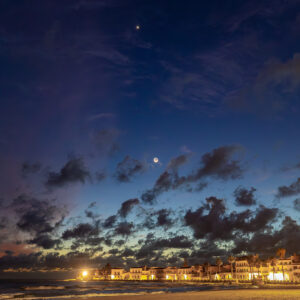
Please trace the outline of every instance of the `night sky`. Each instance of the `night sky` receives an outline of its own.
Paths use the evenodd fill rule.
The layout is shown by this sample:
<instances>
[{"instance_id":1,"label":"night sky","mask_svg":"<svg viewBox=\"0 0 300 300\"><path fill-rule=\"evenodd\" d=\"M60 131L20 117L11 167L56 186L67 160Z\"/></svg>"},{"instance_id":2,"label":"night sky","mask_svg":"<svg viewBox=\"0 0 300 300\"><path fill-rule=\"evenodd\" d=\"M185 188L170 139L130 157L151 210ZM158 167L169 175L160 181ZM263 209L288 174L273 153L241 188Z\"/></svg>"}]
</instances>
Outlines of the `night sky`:
<instances>
[{"instance_id":1,"label":"night sky","mask_svg":"<svg viewBox=\"0 0 300 300\"><path fill-rule=\"evenodd\" d=\"M66 270L88 266L102 266L106 263L121 267L144 265L158 266L181 265L185 257L191 264L257 252L262 256L275 255L276 249L283 246L289 255L300 251L300 117L300 1L263 1L121 0L0 0L0 273L3 278L13 271Z\"/></svg>"}]
</instances>

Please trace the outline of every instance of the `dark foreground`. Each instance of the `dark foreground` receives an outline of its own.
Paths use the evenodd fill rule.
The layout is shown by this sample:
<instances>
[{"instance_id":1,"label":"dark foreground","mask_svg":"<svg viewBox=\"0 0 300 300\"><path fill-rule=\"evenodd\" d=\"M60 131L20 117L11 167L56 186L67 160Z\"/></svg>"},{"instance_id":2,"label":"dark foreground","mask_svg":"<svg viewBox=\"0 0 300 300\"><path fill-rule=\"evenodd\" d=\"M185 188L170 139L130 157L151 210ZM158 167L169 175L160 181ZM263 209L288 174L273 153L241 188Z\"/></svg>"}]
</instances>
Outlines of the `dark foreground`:
<instances>
[{"instance_id":1,"label":"dark foreground","mask_svg":"<svg viewBox=\"0 0 300 300\"><path fill-rule=\"evenodd\" d=\"M297 286L265 286L261 288L256 287L249 284L231 284L233 285L218 283L195 283L147 282L120 282L87 281L89 282L77 281L21 280L0 280L0 299L54 299L58 300L63 299L79 299L98 300L109 297L115 299L129 299L127 300L136 299L177 300L182 299L186 300L203 299L268 299L300 299L300 288Z\"/></svg>"},{"instance_id":2,"label":"dark foreground","mask_svg":"<svg viewBox=\"0 0 300 300\"><path fill-rule=\"evenodd\" d=\"M210 291L192 292L172 294L162 294L140 295L132 296L134 295L122 295L116 296L112 299L125 300L165 300L217 300L239 300L243 299L260 300L269 299L278 300L285 299L283 300L294 299L300 299L300 290L296 289L259 289L255 290L228 290ZM107 297L93 297L88 300L100 300Z\"/></svg>"}]
</instances>

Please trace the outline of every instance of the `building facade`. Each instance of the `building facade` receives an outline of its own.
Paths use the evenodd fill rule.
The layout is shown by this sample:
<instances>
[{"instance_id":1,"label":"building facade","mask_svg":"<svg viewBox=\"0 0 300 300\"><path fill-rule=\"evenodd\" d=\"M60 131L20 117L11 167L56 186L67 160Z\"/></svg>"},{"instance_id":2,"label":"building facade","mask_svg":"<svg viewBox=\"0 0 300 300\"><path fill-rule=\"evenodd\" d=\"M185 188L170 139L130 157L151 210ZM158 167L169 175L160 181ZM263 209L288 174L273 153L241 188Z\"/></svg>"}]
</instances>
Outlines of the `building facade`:
<instances>
[{"instance_id":1,"label":"building facade","mask_svg":"<svg viewBox=\"0 0 300 300\"><path fill-rule=\"evenodd\" d=\"M137 267L131 267L128 272L123 268L112 267L108 264L101 269L89 269L80 271L77 278L81 280L135 280L139 281L144 280L173 281L246 281L258 280L268 282L300 282L300 255L295 255L285 258L271 258L263 260L259 259L257 255L251 256L238 257L230 264L224 264L212 265L208 263L201 265L174 267L149 267L145 266Z\"/></svg>"}]
</instances>

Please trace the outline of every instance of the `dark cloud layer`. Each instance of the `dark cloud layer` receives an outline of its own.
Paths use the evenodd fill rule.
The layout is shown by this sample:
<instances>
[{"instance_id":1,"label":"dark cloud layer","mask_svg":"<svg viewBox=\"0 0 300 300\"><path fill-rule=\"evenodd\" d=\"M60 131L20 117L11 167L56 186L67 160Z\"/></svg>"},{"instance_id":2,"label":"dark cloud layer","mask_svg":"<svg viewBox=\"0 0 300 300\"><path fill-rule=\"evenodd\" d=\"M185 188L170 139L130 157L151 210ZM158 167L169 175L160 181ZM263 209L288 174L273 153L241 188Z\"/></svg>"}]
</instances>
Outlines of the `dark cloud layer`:
<instances>
[{"instance_id":1,"label":"dark cloud layer","mask_svg":"<svg viewBox=\"0 0 300 300\"><path fill-rule=\"evenodd\" d=\"M23 194L14 199L11 206L14 209L18 216L17 226L20 230L35 234L40 234L49 233L53 231L56 227L60 225L64 217L65 210L55 205L54 201L48 200L41 200L34 198L28 196Z\"/></svg>"},{"instance_id":2,"label":"dark cloud layer","mask_svg":"<svg viewBox=\"0 0 300 300\"><path fill-rule=\"evenodd\" d=\"M108 219L107 217L103 224L103 227L106 228L112 228L116 222L117 220L117 216L115 215L111 215L113 216L109 216Z\"/></svg>"},{"instance_id":3,"label":"dark cloud layer","mask_svg":"<svg viewBox=\"0 0 300 300\"><path fill-rule=\"evenodd\" d=\"M282 186L278 187L277 196L279 198L289 197L292 196L300 194L300 178L299 178L294 182L292 183L288 186Z\"/></svg>"},{"instance_id":4,"label":"dark cloud layer","mask_svg":"<svg viewBox=\"0 0 300 300\"><path fill-rule=\"evenodd\" d=\"M100 232L99 227L99 223L92 225L88 223L82 223L80 224L79 224L72 229L69 229L63 232L62 237L64 239L68 239L85 238L99 235Z\"/></svg>"},{"instance_id":5,"label":"dark cloud layer","mask_svg":"<svg viewBox=\"0 0 300 300\"><path fill-rule=\"evenodd\" d=\"M61 242L58 238L55 238L55 234L62 224L67 214L65 206L58 205L53 199L38 199L26 194L22 194L7 203L0 211L0 236L4 241L15 241L16 237L21 233L25 233L24 238L17 242L17 244L26 243L40 247L44 249L50 249L58 247ZM1 237L1 229L6 228L15 228L16 232L12 231L8 235L6 234ZM10 218L5 217L9 214Z\"/></svg>"},{"instance_id":6,"label":"dark cloud layer","mask_svg":"<svg viewBox=\"0 0 300 300\"><path fill-rule=\"evenodd\" d=\"M235 242L236 246L233 250L233 253L238 254L245 250L251 253L261 253L265 255L274 255L274 249L283 248L287 249L289 254L297 253L299 251L299 247L297 241L300 237L300 227L295 220L290 217L286 216L281 223L281 227L276 230L263 232L259 231L255 232L252 237L244 237L236 238Z\"/></svg>"},{"instance_id":7,"label":"dark cloud layer","mask_svg":"<svg viewBox=\"0 0 300 300\"><path fill-rule=\"evenodd\" d=\"M133 233L134 227L134 225L135 224L124 221L125 222L120 222L116 227L114 232L115 232L116 235L127 236L131 235Z\"/></svg>"},{"instance_id":8,"label":"dark cloud layer","mask_svg":"<svg viewBox=\"0 0 300 300\"><path fill-rule=\"evenodd\" d=\"M256 204L256 200L254 194L254 193L256 190L256 189L252 187L250 189L242 188L244 187L239 187L234 191L235 203L236 205L243 206L249 206L254 205Z\"/></svg>"},{"instance_id":9,"label":"dark cloud layer","mask_svg":"<svg viewBox=\"0 0 300 300\"><path fill-rule=\"evenodd\" d=\"M118 163L114 176L119 182L128 182L136 175L145 171L146 167L143 163L127 155L120 163Z\"/></svg>"},{"instance_id":10,"label":"dark cloud layer","mask_svg":"<svg viewBox=\"0 0 300 300\"><path fill-rule=\"evenodd\" d=\"M85 183L88 178L89 180L90 176L89 172L86 168L84 164L83 158L71 158L61 169L59 172L49 172L47 178L46 183L45 183L47 187L62 187L69 184L78 182Z\"/></svg>"},{"instance_id":11,"label":"dark cloud layer","mask_svg":"<svg viewBox=\"0 0 300 300\"><path fill-rule=\"evenodd\" d=\"M204 154L201 159L201 167L197 170L185 176L179 176L177 171L178 167L187 161L187 155L182 155L171 160L169 164L169 168L161 174L154 184L153 188L143 193L141 197L144 202L147 203L153 204L158 196L164 192L181 187L185 187L189 190L190 184L197 183L199 188L199 181L203 189L207 185L201 181L209 177L224 180L236 179L242 177L243 171L239 160L233 159L234 154L241 150L241 146L223 146L215 149L211 152Z\"/></svg>"},{"instance_id":12,"label":"dark cloud layer","mask_svg":"<svg viewBox=\"0 0 300 300\"><path fill-rule=\"evenodd\" d=\"M195 211L188 210L184 217L186 225L191 227L194 233L195 238L199 239L216 240L228 240L233 239L235 235L239 233L246 234L267 229L277 217L278 213L278 209L274 208L268 208L261 206L254 212L247 210L238 213L234 211L228 214L227 211L224 200L213 197L206 198L206 203Z\"/></svg>"},{"instance_id":13,"label":"dark cloud layer","mask_svg":"<svg viewBox=\"0 0 300 300\"><path fill-rule=\"evenodd\" d=\"M294 209L300 212L300 198L298 198L293 201Z\"/></svg>"},{"instance_id":14,"label":"dark cloud layer","mask_svg":"<svg viewBox=\"0 0 300 300\"><path fill-rule=\"evenodd\" d=\"M49 235L45 234L42 234L35 237L35 238L28 241L29 244L34 244L38 246L43 248L44 249L51 249L55 248L62 243L60 239L52 239Z\"/></svg>"},{"instance_id":15,"label":"dark cloud layer","mask_svg":"<svg viewBox=\"0 0 300 300\"><path fill-rule=\"evenodd\" d=\"M157 218L157 226L170 227L173 225L173 221L170 216L171 216L171 210L166 209L162 209L156 212Z\"/></svg>"},{"instance_id":16,"label":"dark cloud layer","mask_svg":"<svg viewBox=\"0 0 300 300\"><path fill-rule=\"evenodd\" d=\"M138 205L139 204L139 200L136 198L132 199L130 199L126 201L123 202L119 211L120 216L124 218L126 218L129 213L130 213L134 206Z\"/></svg>"}]
</instances>

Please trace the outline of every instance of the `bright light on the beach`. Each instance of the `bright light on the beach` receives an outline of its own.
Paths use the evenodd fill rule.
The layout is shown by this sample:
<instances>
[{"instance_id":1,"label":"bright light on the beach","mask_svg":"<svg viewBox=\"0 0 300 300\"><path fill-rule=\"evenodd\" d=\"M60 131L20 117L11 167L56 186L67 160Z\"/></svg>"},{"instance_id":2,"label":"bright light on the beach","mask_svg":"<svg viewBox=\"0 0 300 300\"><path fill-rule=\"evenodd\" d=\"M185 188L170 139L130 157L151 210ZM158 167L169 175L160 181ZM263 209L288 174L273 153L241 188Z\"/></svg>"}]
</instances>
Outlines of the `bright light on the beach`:
<instances>
[{"instance_id":1,"label":"bright light on the beach","mask_svg":"<svg viewBox=\"0 0 300 300\"><path fill-rule=\"evenodd\" d=\"M82 276L85 277L89 274L88 273L86 270L82 272Z\"/></svg>"},{"instance_id":2,"label":"bright light on the beach","mask_svg":"<svg viewBox=\"0 0 300 300\"><path fill-rule=\"evenodd\" d=\"M274 281L272 280L278 281L289 280L289 278L288 274L284 274L284 275L283 277L283 273L279 272L281 273L270 273L268 276L268 280Z\"/></svg>"}]
</instances>

